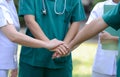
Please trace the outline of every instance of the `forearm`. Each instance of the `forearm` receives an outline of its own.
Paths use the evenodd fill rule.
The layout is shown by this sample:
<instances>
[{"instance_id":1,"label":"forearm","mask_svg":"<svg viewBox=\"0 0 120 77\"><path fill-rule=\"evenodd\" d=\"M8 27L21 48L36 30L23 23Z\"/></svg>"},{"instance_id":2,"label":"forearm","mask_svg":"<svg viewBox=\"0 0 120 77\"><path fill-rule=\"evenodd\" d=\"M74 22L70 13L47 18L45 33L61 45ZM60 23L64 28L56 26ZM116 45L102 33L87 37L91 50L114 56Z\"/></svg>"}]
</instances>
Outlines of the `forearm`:
<instances>
[{"instance_id":1,"label":"forearm","mask_svg":"<svg viewBox=\"0 0 120 77\"><path fill-rule=\"evenodd\" d=\"M102 18L99 18L94 20L89 24L87 24L87 25L82 28L84 29L81 29L74 39L75 40L72 40L69 46L70 46L70 48L74 47L75 45L80 44L85 41L91 38L96 35L107 27L107 25L103 20Z\"/></svg>"},{"instance_id":2,"label":"forearm","mask_svg":"<svg viewBox=\"0 0 120 77\"><path fill-rule=\"evenodd\" d=\"M17 32L15 33L14 34L15 37L12 37L15 39L11 39L11 41L25 46L32 47L39 48L43 47L46 48L45 44L46 46L45 42L40 40L34 39L28 36L22 34L22 33Z\"/></svg>"},{"instance_id":3,"label":"forearm","mask_svg":"<svg viewBox=\"0 0 120 77\"><path fill-rule=\"evenodd\" d=\"M74 47L75 45L80 44L83 42L96 35L107 27L107 24L102 20L104 19L101 18L97 19L93 21L89 24L88 23L85 27L84 25L84 28L80 30L77 34L74 39L72 37L73 40L68 44L70 45L68 45L70 49ZM62 55L61 55L57 54L59 55L54 54L53 57L53 58L57 56L58 57L64 56ZM70 52L67 51L65 55L66 55ZM56 51L56 53L57 53L57 52Z\"/></svg>"},{"instance_id":4,"label":"forearm","mask_svg":"<svg viewBox=\"0 0 120 77\"><path fill-rule=\"evenodd\" d=\"M80 23L81 22L75 22L73 23L72 23L65 38L64 41L66 44L69 44L74 38L78 32L79 31Z\"/></svg>"},{"instance_id":5,"label":"forearm","mask_svg":"<svg viewBox=\"0 0 120 77\"><path fill-rule=\"evenodd\" d=\"M30 15L25 15L27 16L24 16L25 21L27 26L28 27L35 38L46 41L50 41L49 40L42 30L38 23L36 22L34 16Z\"/></svg>"},{"instance_id":6,"label":"forearm","mask_svg":"<svg viewBox=\"0 0 120 77\"><path fill-rule=\"evenodd\" d=\"M42 41L35 39L32 38L28 36L21 33L17 32L13 25L8 25L1 28L1 29L4 34L13 42L26 46L35 47L40 48L41 47L45 47L45 43Z\"/></svg>"}]
</instances>

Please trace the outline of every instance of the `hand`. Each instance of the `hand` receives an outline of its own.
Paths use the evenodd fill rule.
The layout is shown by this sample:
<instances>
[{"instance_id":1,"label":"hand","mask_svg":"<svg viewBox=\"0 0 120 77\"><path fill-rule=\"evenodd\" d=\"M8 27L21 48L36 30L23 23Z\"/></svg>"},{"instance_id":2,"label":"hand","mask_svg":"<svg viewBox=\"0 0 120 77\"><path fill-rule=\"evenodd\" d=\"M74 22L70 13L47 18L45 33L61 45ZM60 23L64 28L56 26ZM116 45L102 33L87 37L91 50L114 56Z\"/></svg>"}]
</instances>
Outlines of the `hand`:
<instances>
[{"instance_id":1,"label":"hand","mask_svg":"<svg viewBox=\"0 0 120 77\"><path fill-rule=\"evenodd\" d=\"M70 48L66 45L68 44L63 43L65 44L62 44L52 50L53 51L57 52L62 55L65 55L69 49Z\"/></svg>"},{"instance_id":2,"label":"hand","mask_svg":"<svg viewBox=\"0 0 120 77\"><path fill-rule=\"evenodd\" d=\"M52 59L57 58L68 56L70 53L71 52L65 53L67 54L62 55L57 52L56 52L52 55Z\"/></svg>"},{"instance_id":3,"label":"hand","mask_svg":"<svg viewBox=\"0 0 120 77\"><path fill-rule=\"evenodd\" d=\"M56 39L52 39L54 40L47 41L46 44L47 45L46 48L50 50L52 50L59 46L60 45L64 44L65 43Z\"/></svg>"},{"instance_id":4,"label":"hand","mask_svg":"<svg viewBox=\"0 0 120 77\"><path fill-rule=\"evenodd\" d=\"M63 44L54 49L55 52L52 56L53 60L55 58L63 57L68 55L70 50L68 46L66 45L68 44Z\"/></svg>"},{"instance_id":5,"label":"hand","mask_svg":"<svg viewBox=\"0 0 120 77\"><path fill-rule=\"evenodd\" d=\"M11 70L10 74L11 72L10 77L17 77L18 73L17 69L15 69Z\"/></svg>"},{"instance_id":6,"label":"hand","mask_svg":"<svg viewBox=\"0 0 120 77\"><path fill-rule=\"evenodd\" d=\"M112 39L112 35L107 32L103 31L105 32L101 32L100 37L101 43L106 43L112 41L111 37Z\"/></svg>"}]
</instances>

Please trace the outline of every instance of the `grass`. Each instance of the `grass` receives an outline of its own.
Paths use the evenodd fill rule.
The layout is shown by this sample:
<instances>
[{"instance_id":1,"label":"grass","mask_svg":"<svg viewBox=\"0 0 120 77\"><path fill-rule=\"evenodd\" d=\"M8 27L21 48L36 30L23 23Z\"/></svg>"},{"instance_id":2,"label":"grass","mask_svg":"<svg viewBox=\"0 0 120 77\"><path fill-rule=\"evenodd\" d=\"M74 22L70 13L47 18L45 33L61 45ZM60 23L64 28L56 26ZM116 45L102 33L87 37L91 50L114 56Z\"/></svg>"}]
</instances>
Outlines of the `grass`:
<instances>
[{"instance_id":1,"label":"grass","mask_svg":"<svg viewBox=\"0 0 120 77\"><path fill-rule=\"evenodd\" d=\"M96 51L97 43L90 43L86 42L84 43L77 48L72 52L73 66L73 77L91 77L92 67L93 61Z\"/></svg>"},{"instance_id":2,"label":"grass","mask_svg":"<svg viewBox=\"0 0 120 77\"><path fill-rule=\"evenodd\" d=\"M92 67L93 60L96 52L97 44L96 42L86 42L84 43L79 46L74 50L72 52L73 66L73 77L91 77ZM20 51L20 47L22 46L19 46L18 51ZM19 58L19 54L18 52L18 56Z\"/></svg>"}]
</instances>

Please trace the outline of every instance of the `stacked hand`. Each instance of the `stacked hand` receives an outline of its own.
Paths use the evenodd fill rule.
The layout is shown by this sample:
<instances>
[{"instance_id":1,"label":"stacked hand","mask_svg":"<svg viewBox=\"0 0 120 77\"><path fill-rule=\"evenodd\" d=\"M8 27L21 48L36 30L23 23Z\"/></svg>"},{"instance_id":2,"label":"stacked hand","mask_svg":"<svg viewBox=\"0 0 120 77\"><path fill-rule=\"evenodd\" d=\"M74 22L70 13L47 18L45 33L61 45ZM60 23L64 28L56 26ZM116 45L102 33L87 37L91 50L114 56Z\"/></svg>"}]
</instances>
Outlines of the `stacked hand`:
<instances>
[{"instance_id":1,"label":"stacked hand","mask_svg":"<svg viewBox=\"0 0 120 77\"><path fill-rule=\"evenodd\" d=\"M69 55L70 51L69 53L70 50L67 44L63 43L65 44L62 44L55 48L56 49L52 50L56 52L52 55L52 59L62 57Z\"/></svg>"},{"instance_id":2,"label":"stacked hand","mask_svg":"<svg viewBox=\"0 0 120 77\"><path fill-rule=\"evenodd\" d=\"M52 39L54 40L47 41L46 44L47 44L46 48L49 49L49 50L54 52L53 57L52 55L53 60L55 58L66 56L69 55L70 51L69 53L70 49L69 46L65 43L62 41L56 40L58 39Z\"/></svg>"},{"instance_id":3,"label":"stacked hand","mask_svg":"<svg viewBox=\"0 0 120 77\"><path fill-rule=\"evenodd\" d=\"M65 43L56 39L51 39L53 40L47 41L45 42L46 46L45 48L46 48L50 50L52 50L60 45L64 44Z\"/></svg>"}]
</instances>

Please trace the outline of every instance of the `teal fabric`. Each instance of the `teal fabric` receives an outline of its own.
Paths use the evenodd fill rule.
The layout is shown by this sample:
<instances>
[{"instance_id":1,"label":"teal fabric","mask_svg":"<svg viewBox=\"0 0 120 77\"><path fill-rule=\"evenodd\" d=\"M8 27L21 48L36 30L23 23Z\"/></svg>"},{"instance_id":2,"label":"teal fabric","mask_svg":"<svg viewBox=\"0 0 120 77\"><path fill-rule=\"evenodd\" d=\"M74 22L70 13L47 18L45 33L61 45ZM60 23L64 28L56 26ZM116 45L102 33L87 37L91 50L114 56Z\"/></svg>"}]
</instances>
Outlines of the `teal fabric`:
<instances>
[{"instance_id":1,"label":"teal fabric","mask_svg":"<svg viewBox=\"0 0 120 77\"><path fill-rule=\"evenodd\" d=\"M42 4L42 0L20 0L19 5L20 5L19 10L19 15L22 16L30 14L30 15L34 15L35 17L36 22L39 24L43 31L49 39L57 38L58 40L62 40L64 39L67 32L68 32L69 26L70 23L77 22L85 19L85 15L84 10L82 5L81 0L66 0L67 2L66 9L64 14L60 15L55 14L54 9L54 4L55 0L45 0L46 10L47 10L47 14L45 16L42 12L43 9ZM35 48L27 47L23 46L21 52L20 59L20 63L21 61L27 63L31 65L43 67L52 68L62 68L69 65L71 66L71 61L72 63L71 56L71 55L64 57L55 59L51 59L51 57L53 53L46 49L42 48ZM64 7L64 0L57 0L57 11L62 11ZM33 37L29 29L27 29L26 34L32 37Z\"/></svg>"},{"instance_id":2,"label":"teal fabric","mask_svg":"<svg viewBox=\"0 0 120 77\"><path fill-rule=\"evenodd\" d=\"M120 2L117 6L110 11L108 12L104 15L103 16L104 21L110 26L117 30L120 28ZM119 53L118 51L117 61L117 73L116 77L120 77L120 40L119 38L118 49ZM120 32L119 35L120 37Z\"/></svg>"},{"instance_id":3,"label":"teal fabric","mask_svg":"<svg viewBox=\"0 0 120 77\"><path fill-rule=\"evenodd\" d=\"M111 50L118 50L118 43L117 43L113 41L109 41L108 43L102 44L102 48L104 49ZM104 30L108 32L112 35L115 36L119 36L120 30L120 29L116 31L116 30L111 27L109 27ZM104 5L104 15L106 13L116 6L117 5Z\"/></svg>"},{"instance_id":4,"label":"teal fabric","mask_svg":"<svg viewBox=\"0 0 120 77\"><path fill-rule=\"evenodd\" d=\"M118 43L117 43L113 41L109 41L108 43L102 44L102 48L104 49L111 50L118 50ZM111 35L120 37L120 29L116 31L116 30L111 27L109 27L104 30L108 32L111 34Z\"/></svg>"},{"instance_id":5,"label":"teal fabric","mask_svg":"<svg viewBox=\"0 0 120 77\"><path fill-rule=\"evenodd\" d=\"M21 62L20 65L19 73L19 77L72 77L72 68L68 66L68 67L57 69L52 69L40 67L34 66L32 66L23 62Z\"/></svg>"},{"instance_id":6,"label":"teal fabric","mask_svg":"<svg viewBox=\"0 0 120 77\"><path fill-rule=\"evenodd\" d=\"M104 21L110 26L117 30L120 28L120 2L117 6L110 11L108 12L104 15L103 16Z\"/></svg>"}]
</instances>

